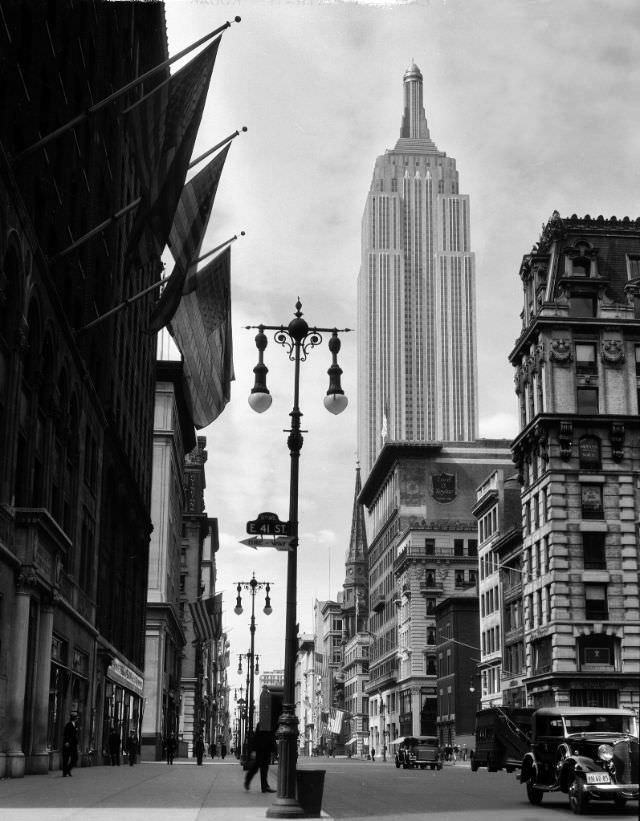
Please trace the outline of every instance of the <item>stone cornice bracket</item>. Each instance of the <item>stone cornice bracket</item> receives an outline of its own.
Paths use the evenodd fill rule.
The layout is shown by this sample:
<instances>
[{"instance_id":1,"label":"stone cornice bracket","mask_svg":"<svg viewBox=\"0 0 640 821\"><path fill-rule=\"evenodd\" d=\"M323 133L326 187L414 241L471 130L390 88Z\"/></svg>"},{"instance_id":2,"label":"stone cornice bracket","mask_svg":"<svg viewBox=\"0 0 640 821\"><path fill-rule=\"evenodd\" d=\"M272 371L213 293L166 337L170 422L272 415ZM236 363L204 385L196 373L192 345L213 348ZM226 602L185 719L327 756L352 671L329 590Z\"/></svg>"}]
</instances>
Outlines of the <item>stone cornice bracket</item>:
<instances>
[{"instance_id":1,"label":"stone cornice bracket","mask_svg":"<svg viewBox=\"0 0 640 821\"><path fill-rule=\"evenodd\" d=\"M517 468L517 475L518 481L522 486L524 483L524 462L523 451L521 445L519 445L513 448L512 455L512 460Z\"/></svg>"},{"instance_id":2,"label":"stone cornice bracket","mask_svg":"<svg viewBox=\"0 0 640 821\"><path fill-rule=\"evenodd\" d=\"M572 360L571 346L569 342L566 338L561 339L553 339L550 343L550 347L549 360L561 365L569 365Z\"/></svg>"},{"instance_id":3,"label":"stone cornice bracket","mask_svg":"<svg viewBox=\"0 0 640 821\"><path fill-rule=\"evenodd\" d=\"M38 574L35 565L29 564L22 564L19 569L16 576L16 588L19 593L27 593L38 587Z\"/></svg>"},{"instance_id":4,"label":"stone cornice bracket","mask_svg":"<svg viewBox=\"0 0 640 821\"><path fill-rule=\"evenodd\" d=\"M615 462L621 462L624 457L624 445L625 433L624 424L620 423L612 423L611 429L610 440L612 448L612 457Z\"/></svg>"},{"instance_id":5,"label":"stone cornice bracket","mask_svg":"<svg viewBox=\"0 0 640 821\"><path fill-rule=\"evenodd\" d=\"M549 462L548 441L548 437L547 432L542 424L538 423L535 427L533 432L537 445L537 450L540 456L545 462Z\"/></svg>"},{"instance_id":6,"label":"stone cornice bracket","mask_svg":"<svg viewBox=\"0 0 640 821\"><path fill-rule=\"evenodd\" d=\"M560 446L560 455L563 460L567 461L571 458L573 442L573 424L569 421L561 421L558 435L558 439Z\"/></svg>"},{"instance_id":7,"label":"stone cornice bracket","mask_svg":"<svg viewBox=\"0 0 640 821\"><path fill-rule=\"evenodd\" d=\"M601 344L601 358L604 363L618 367L622 365L625 359L625 355L622 341L617 339L604 339Z\"/></svg>"}]
</instances>

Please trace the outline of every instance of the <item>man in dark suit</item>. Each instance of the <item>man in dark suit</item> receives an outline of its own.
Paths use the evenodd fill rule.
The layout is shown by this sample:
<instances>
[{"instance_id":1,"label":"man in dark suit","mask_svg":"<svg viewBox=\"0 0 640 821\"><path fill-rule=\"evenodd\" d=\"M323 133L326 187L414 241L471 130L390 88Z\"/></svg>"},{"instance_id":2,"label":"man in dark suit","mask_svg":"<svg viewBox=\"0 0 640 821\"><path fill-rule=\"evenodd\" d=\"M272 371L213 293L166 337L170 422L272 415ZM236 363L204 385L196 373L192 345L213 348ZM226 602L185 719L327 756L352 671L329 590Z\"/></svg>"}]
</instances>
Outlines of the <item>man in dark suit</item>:
<instances>
[{"instance_id":1,"label":"man in dark suit","mask_svg":"<svg viewBox=\"0 0 640 821\"><path fill-rule=\"evenodd\" d=\"M250 742L250 749L253 755L245 776L244 785L245 789L249 791L251 780L258 770L260 771L261 788L263 793L272 792L276 792L268 784L268 770L270 761L275 749L275 733L271 731L262 731L258 722L254 735Z\"/></svg>"},{"instance_id":2,"label":"man in dark suit","mask_svg":"<svg viewBox=\"0 0 640 821\"><path fill-rule=\"evenodd\" d=\"M65 726L63 732L62 769L62 773L63 777L72 776L71 769L77 764L78 748L78 737L76 723L76 714L71 714L69 722Z\"/></svg>"}]
</instances>

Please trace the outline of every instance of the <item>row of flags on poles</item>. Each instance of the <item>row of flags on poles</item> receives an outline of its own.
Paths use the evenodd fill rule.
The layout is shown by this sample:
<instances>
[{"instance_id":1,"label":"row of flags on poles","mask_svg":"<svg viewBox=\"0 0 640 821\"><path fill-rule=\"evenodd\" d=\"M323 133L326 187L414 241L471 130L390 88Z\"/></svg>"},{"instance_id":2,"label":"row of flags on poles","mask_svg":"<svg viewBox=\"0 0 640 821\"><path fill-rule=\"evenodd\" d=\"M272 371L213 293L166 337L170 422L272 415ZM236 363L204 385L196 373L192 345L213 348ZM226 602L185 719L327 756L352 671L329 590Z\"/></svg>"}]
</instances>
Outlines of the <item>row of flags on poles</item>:
<instances>
[{"instance_id":1,"label":"row of flags on poles","mask_svg":"<svg viewBox=\"0 0 640 821\"><path fill-rule=\"evenodd\" d=\"M220 42L219 37L167 80L128 109L126 121L134 146L136 161L144 192L127 245L127 259L134 264L143 264L160 255L168 243L174 259L174 267L151 314L148 331L153 334L167 326L183 357L185 379L190 397L193 422L196 428L203 428L216 419L230 399L230 384L235 377L233 367L231 321L230 252L228 248L198 272L195 265L201 250L230 143L211 159L189 182L185 182Z\"/></svg>"},{"instance_id":2,"label":"row of flags on poles","mask_svg":"<svg viewBox=\"0 0 640 821\"><path fill-rule=\"evenodd\" d=\"M232 355L229 245L236 236L204 255L208 257L223 247L228 247L199 271L197 265L230 144L238 131L223 140L196 160L192 158L223 30L230 26L229 22L178 54L149 70L23 151L18 160L52 141L95 112L119 99L159 72L167 72L169 65L207 40L216 37L182 68L167 76L139 99L116 113L124 125L132 146L142 195L50 259L55 260L66 255L135 208L133 223L126 242L125 265L129 272L159 261L166 247L170 248L174 261L173 271L162 283L163 289L151 313L146 332L155 333L166 327L172 335L183 357L185 376L192 407L194 425L200 429L215 420L230 399L230 383L234 378ZM89 327L141 297L150 289L146 289L90 323ZM190 181L186 181L189 169L223 147Z\"/></svg>"}]
</instances>

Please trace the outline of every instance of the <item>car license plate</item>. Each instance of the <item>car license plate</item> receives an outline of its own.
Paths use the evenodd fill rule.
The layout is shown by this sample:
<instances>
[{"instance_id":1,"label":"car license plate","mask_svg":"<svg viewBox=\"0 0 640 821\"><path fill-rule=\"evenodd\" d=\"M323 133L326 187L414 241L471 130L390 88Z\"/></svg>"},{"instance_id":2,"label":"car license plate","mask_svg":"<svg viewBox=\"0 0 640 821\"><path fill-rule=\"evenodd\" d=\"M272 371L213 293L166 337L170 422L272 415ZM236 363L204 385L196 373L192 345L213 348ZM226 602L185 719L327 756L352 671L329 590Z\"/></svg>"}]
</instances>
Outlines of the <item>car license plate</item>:
<instances>
[{"instance_id":1,"label":"car license plate","mask_svg":"<svg viewBox=\"0 0 640 821\"><path fill-rule=\"evenodd\" d=\"M586 784L606 784L610 783L610 776L606 773L586 773Z\"/></svg>"}]
</instances>

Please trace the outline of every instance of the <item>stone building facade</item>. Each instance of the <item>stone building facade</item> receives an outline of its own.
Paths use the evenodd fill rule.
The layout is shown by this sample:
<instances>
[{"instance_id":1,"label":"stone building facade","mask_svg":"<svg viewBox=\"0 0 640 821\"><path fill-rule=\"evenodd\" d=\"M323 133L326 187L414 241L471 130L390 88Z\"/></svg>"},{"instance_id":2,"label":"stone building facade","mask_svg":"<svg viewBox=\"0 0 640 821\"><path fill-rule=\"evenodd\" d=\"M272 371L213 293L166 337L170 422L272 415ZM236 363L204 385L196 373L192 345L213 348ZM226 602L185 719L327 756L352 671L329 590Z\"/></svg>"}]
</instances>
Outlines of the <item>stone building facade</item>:
<instances>
[{"instance_id":1,"label":"stone building facade","mask_svg":"<svg viewBox=\"0 0 640 821\"><path fill-rule=\"evenodd\" d=\"M369 630L373 637L369 662L369 680L366 687L369 701L370 744L379 752L397 737L405 735L435 734L437 711L437 654L436 607L444 599L476 586L478 565L477 550L477 526L472 514L478 487L491 469L507 469L511 464L508 440L481 440L471 443L438 443L392 442L385 445L358 498L367 509L373 528L368 548Z\"/></svg>"},{"instance_id":2,"label":"stone building facade","mask_svg":"<svg viewBox=\"0 0 640 821\"><path fill-rule=\"evenodd\" d=\"M638 583L640 502L640 220L562 217L555 211L531 253L524 256L520 269L524 300L522 331L511 354L522 428L511 446L522 484L523 528L523 618L526 646L526 697L530 705L562 704L610 707L638 707L637 683L640 672L640 603Z\"/></svg>"},{"instance_id":3,"label":"stone building facade","mask_svg":"<svg viewBox=\"0 0 640 821\"><path fill-rule=\"evenodd\" d=\"M136 198L140 190L129 146L112 110L105 110L31 154L24 153L33 143L167 56L164 10L160 4L131 3L124 15L120 3L75 4L66 15L56 13L57 4L28 2L3 5L4 48L3 116L0 125L0 613L0 775L14 777L60 766L62 729L72 712L78 720L80 764L99 762L106 743L103 728L115 721L139 735L143 700L144 627L150 511L155 338L142 332L151 302L147 299L93 330L81 329L120 300L159 280L160 268L155 262L132 271L125 265L124 251L133 216L118 221L75 250L62 254L74 240Z\"/></svg>"}]
</instances>

